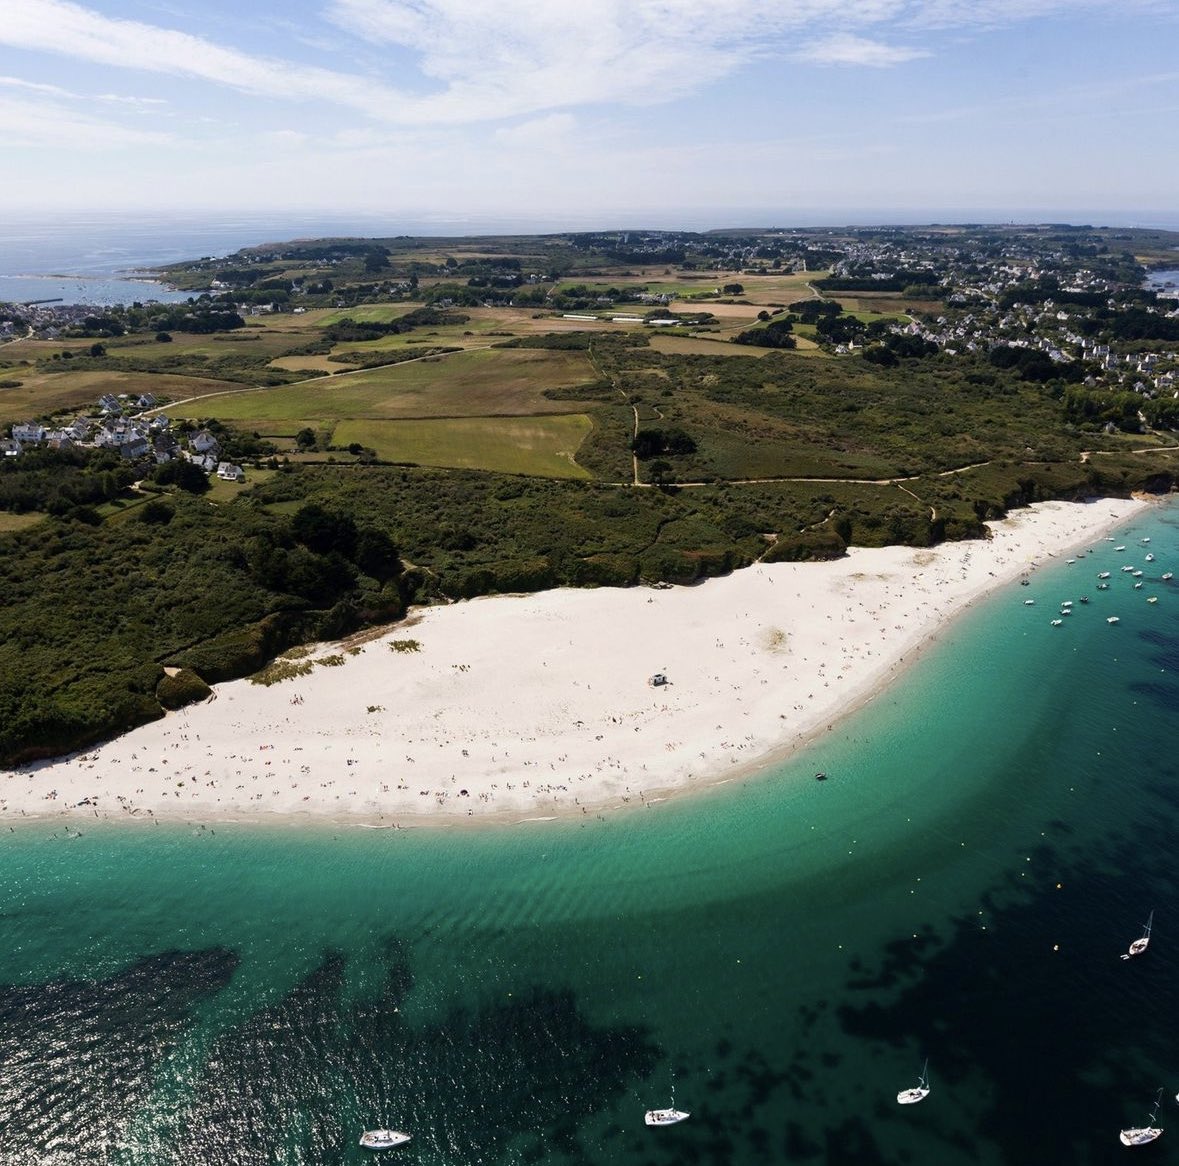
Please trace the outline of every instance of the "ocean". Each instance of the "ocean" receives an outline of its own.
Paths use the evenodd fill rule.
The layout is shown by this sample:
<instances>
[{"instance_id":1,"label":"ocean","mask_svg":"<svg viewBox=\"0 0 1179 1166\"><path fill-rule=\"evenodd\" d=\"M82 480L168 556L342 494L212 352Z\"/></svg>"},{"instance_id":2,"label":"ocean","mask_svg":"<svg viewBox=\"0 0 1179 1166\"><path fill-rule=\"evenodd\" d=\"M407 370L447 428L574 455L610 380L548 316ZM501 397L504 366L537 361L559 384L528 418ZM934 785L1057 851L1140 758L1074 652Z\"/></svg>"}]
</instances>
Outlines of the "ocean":
<instances>
[{"instance_id":1,"label":"ocean","mask_svg":"<svg viewBox=\"0 0 1179 1166\"><path fill-rule=\"evenodd\" d=\"M702 793L597 818L482 828L367 830L351 826L82 824L80 832L44 819L0 825L0 1162L5 1166L362 1163L373 1159L356 1141L364 1128L403 1128L414 1141L379 1158L435 1166L640 1166L869 1163L893 1166L1012 1166L1120 1161L1119 1129L1144 1122L1162 1086L1161 1126L1173 1124L1179 1075L1172 1037L1179 1027L1179 921L1174 855L1179 799L1174 727L1179 701L1179 585L1160 576L1179 562L1179 508L1159 507L1090 551L1037 571L1030 587L1006 586L949 626L900 680L789 763ZM642 1112L673 1103L692 1117L672 1128L646 1129ZM896 1091L914 1085L927 1057L931 1094L919 1106L897 1106ZM1154 910L1154 935L1145 956L1119 959ZM1144 571L1142 590L1119 567L1130 561ZM1051 626L1064 599L1075 613Z\"/></svg>"}]
</instances>

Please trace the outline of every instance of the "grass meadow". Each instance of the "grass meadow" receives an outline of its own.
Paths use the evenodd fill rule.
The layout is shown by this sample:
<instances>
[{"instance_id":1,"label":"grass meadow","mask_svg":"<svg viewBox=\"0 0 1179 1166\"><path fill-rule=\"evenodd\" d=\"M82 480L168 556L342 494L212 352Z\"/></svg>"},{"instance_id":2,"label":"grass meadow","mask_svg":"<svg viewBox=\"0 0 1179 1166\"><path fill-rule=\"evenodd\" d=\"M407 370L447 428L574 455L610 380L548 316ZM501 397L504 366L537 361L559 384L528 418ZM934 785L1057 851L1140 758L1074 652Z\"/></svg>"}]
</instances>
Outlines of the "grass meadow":
<instances>
[{"instance_id":1,"label":"grass meadow","mask_svg":"<svg viewBox=\"0 0 1179 1166\"><path fill-rule=\"evenodd\" d=\"M24 421L60 411L76 410L92 413L99 397L107 393L137 395L151 391L158 397L179 400L239 389L238 383L205 378L165 374L116 371L20 371L12 376L23 383L20 388L0 390L0 424Z\"/></svg>"},{"instance_id":2,"label":"grass meadow","mask_svg":"<svg viewBox=\"0 0 1179 1166\"><path fill-rule=\"evenodd\" d=\"M484 349L300 382L291 385L240 393L219 399L216 412L220 419L238 421L340 421L358 418L386 419L570 413L581 410L579 405L547 399L543 390L593 381L594 370L582 352L517 349L508 350Z\"/></svg>"},{"instance_id":3,"label":"grass meadow","mask_svg":"<svg viewBox=\"0 0 1179 1166\"><path fill-rule=\"evenodd\" d=\"M458 469L472 469L555 478L591 478L590 473L574 461L575 454L594 424L584 413L537 417L490 417L396 420L348 420L336 424L332 438L333 444L343 446L355 441L375 450L382 460Z\"/></svg>"}]
</instances>

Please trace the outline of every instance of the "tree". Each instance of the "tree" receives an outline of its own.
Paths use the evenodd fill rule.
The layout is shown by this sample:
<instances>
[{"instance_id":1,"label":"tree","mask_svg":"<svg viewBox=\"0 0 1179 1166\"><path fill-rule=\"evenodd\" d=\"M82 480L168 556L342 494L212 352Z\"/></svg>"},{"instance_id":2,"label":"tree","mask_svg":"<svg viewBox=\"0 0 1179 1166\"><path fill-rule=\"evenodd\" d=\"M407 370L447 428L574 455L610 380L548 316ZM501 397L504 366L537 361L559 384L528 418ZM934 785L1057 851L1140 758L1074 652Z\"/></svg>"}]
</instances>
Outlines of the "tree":
<instances>
[{"instance_id":1,"label":"tree","mask_svg":"<svg viewBox=\"0 0 1179 1166\"><path fill-rule=\"evenodd\" d=\"M154 471L153 480L160 485L175 485L180 489L193 494L201 494L207 492L210 488L208 477L200 467L186 460L179 459L163 463Z\"/></svg>"},{"instance_id":2,"label":"tree","mask_svg":"<svg viewBox=\"0 0 1179 1166\"><path fill-rule=\"evenodd\" d=\"M88 353L91 357L98 358L106 355L106 347L102 344L97 342L90 346Z\"/></svg>"},{"instance_id":3,"label":"tree","mask_svg":"<svg viewBox=\"0 0 1179 1166\"><path fill-rule=\"evenodd\" d=\"M722 285L722 293L729 295L738 295L743 294L745 289L741 283L734 282Z\"/></svg>"},{"instance_id":4,"label":"tree","mask_svg":"<svg viewBox=\"0 0 1179 1166\"><path fill-rule=\"evenodd\" d=\"M173 519L175 511L172 506L159 499L152 499L144 505L138 513L138 520L148 525L166 525Z\"/></svg>"},{"instance_id":5,"label":"tree","mask_svg":"<svg viewBox=\"0 0 1179 1166\"><path fill-rule=\"evenodd\" d=\"M318 554L338 553L346 558L352 558L356 552L358 536L356 525L349 516L326 510L317 504L311 503L300 508L293 517L291 523L291 534L297 541Z\"/></svg>"},{"instance_id":6,"label":"tree","mask_svg":"<svg viewBox=\"0 0 1179 1166\"><path fill-rule=\"evenodd\" d=\"M648 467L650 476L653 484L657 487L661 487L666 484L668 476L672 471L673 467L667 462L661 459L655 459Z\"/></svg>"},{"instance_id":7,"label":"tree","mask_svg":"<svg viewBox=\"0 0 1179 1166\"><path fill-rule=\"evenodd\" d=\"M400 574L402 567L397 547L385 531L371 527L364 527L357 534L354 558L355 563L363 573L381 582L386 582Z\"/></svg>"},{"instance_id":8,"label":"tree","mask_svg":"<svg viewBox=\"0 0 1179 1166\"><path fill-rule=\"evenodd\" d=\"M295 439L296 444L300 450L306 451L314 448L316 444L316 435L313 429L309 427L305 427L296 434Z\"/></svg>"}]
</instances>

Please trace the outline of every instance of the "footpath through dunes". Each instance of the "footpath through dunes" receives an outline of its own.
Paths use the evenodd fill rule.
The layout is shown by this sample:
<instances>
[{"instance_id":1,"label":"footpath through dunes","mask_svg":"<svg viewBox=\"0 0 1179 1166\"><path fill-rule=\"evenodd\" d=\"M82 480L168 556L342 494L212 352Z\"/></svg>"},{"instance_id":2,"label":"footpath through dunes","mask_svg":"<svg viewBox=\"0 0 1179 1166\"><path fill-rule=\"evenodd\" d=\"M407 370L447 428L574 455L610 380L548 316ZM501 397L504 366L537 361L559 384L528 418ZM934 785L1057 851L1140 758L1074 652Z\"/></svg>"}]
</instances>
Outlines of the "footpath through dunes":
<instances>
[{"instance_id":1,"label":"footpath through dunes","mask_svg":"<svg viewBox=\"0 0 1179 1166\"><path fill-rule=\"evenodd\" d=\"M990 525L990 538L932 548L852 549L844 559L826 563L757 565L695 588L564 590L426 608L394 628L281 663L268 687L245 680L220 685L212 702L188 708L80 756L7 775L2 813L173 817L307 815L382 824L419 819L457 821L581 814L728 779L808 740L871 696L913 660L920 646L974 599L1144 511L1144 501L1107 499L1089 503L1042 503Z\"/></svg>"}]
</instances>

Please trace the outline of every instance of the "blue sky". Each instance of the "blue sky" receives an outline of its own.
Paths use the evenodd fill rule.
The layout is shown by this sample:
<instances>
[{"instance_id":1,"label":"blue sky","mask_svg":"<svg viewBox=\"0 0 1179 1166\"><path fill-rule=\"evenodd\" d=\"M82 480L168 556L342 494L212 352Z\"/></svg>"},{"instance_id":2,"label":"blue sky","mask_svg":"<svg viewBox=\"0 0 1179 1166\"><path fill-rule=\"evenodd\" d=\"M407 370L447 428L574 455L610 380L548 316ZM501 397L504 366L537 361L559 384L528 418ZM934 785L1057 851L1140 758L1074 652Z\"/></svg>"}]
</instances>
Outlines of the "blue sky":
<instances>
[{"instance_id":1,"label":"blue sky","mask_svg":"<svg viewBox=\"0 0 1179 1166\"><path fill-rule=\"evenodd\" d=\"M587 225L759 222L801 223L817 213L859 221L1041 212L1093 221L1100 212L1179 212L1179 2L1169 0L468 0L0 0L0 117L5 139L0 211L154 210L293 210L463 219L505 216Z\"/></svg>"}]
</instances>

